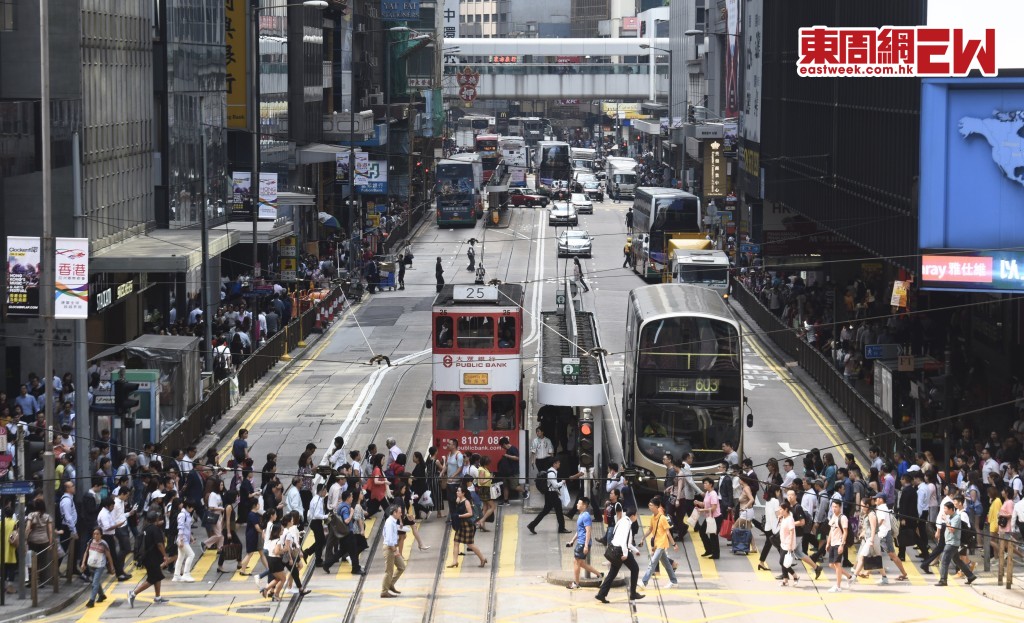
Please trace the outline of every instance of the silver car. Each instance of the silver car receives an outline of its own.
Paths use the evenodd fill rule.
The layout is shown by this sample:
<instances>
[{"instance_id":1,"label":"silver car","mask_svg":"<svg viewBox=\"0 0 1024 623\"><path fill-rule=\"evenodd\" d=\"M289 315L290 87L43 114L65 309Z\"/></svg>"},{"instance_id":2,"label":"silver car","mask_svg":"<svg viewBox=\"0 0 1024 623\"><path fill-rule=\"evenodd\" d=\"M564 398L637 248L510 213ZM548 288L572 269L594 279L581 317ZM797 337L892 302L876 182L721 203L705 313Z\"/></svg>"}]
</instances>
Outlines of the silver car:
<instances>
[{"instance_id":1,"label":"silver car","mask_svg":"<svg viewBox=\"0 0 1024 623\"><path fill-rule=\"evenodd\" d=\"M573 206L579 214L593 214L593 202L583 193L573 193L570 200Z\"/></svg>"},{"instance_id":2,"label":"silver car","mask_svg":"<svg viewBox=\"0 0 1024 623\"><path fill-rule=\"evenodd\" d=\"M593 237L589 236L588 232L584 230L568 230L559 234L558 243L558 257L580 256L592 257L592 245Z\"/></svg>"},{"instance_id":3,"label":"silver car","mask_svg":"<svg viewBox=\"0 0 1024 623\"><path fill-rule=\"evenodd\" d=\"M549 211L549 218L548 216L549 225L578 225L578 217L576 209L572 205L567 202L561 201L555 201Z\"/></svg>"}]
</instances>

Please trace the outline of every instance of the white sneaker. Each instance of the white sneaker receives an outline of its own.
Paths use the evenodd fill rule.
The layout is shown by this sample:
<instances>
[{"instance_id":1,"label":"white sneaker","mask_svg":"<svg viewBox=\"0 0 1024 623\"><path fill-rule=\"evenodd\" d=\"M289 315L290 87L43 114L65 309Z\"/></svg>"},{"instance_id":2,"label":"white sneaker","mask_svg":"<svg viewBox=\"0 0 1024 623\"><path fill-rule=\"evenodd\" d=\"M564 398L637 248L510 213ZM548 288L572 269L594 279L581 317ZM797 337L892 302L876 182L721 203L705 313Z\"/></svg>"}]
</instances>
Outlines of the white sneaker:
<instances>
[{"instance_id":1,"label":"white sneaker","mask_svg":"<svg viewBox=\"0 0 1024 623\"><path fill-rule=\"evenodd\" d=\"M171 580L173 582L181 582L181 576L175 575L174 575Z\"/></svg>"},{"instance_id":2,"label":"white sneaker","mask_svg":"<svg viewBox=\"0 0 1024 623\"><path fill-rule=\"evenodd\" d=\"M830 593L840 593L842 589L838 586L837 585L833 585L828 591Z\"/></svg>"},{"instance_id":3,"label":"white sneaker","mask_svg":"<svg viewBox=\"0 0 1024 623\"><path fill-rule=\"evenodd\" d=\"M288 594L290 594L294 595L299 593L299 591L297 588L293 587L287 590Z\"/></svg>"},{"instance_id":4,"label":"white sneaker","mask_svg":"<svg viewBox=\"0 0 1024 623\"><path fill-rule=\"evenodd\" d=\"M883 576L878 580L876 584L879 585L889 585L889 580L887 576Z\"/></svg>"},{"instance_id":5,"label":"white sneaker","mask_svg":"<svg viewBox=\"0 0 1024 623\"><path fill-rule=\"evenodd\" d=\"M852 578L847 578L847 589L852 589L852 587L855 582L855 577L850 577Z\"/></svg>"},{"instance_id":6,"label":"white sneaker","mask_svg":"<svg viewBox=\"0 0 1024 623\"><path fill-rule=\"evenodd\" d=\"M192 583L196 581L190 574L184 574L179 581L187 583Z\"/></svg>"},{"instance_id":7,"label":"white sneaker","mask_svg":"<svg viewBox=\"0 0 1024 623\"><path fill-rule=\"evenodd\" d=\"M644 590L646 590L648 586L648 583L646 582L640 582L639 584L638 582L638 587Z\"/></svg>"},{"instance_id":8,"label":"white sneaker","mask_svg":"<svg viewBox=\"0 0 1024 623\"><path fill-rule=\"evenodd\" d=\"M668 588L677 588L679 585L679 583L677 582L669 582L668 584Z\"/></svg>"}]
</instances>

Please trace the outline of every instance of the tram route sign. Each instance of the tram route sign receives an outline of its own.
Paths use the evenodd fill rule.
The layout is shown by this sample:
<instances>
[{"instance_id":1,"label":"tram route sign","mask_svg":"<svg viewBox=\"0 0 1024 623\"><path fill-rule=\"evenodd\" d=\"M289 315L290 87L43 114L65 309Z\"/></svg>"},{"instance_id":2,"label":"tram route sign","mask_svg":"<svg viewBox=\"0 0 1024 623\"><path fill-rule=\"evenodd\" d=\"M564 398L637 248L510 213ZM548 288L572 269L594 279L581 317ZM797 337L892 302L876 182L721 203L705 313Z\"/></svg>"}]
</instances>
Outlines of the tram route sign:
<instances>
[{"instance_id":1,"label":"tram route sign","mask_svg":"<svg viewBox=\"0 0 1024 623\"><path fill-rule=\"evenodd\" d=\"M453 299L459 302L498 302L498 290L497 286L491 286L473 285L471 286L454 286Z\"/></svg>"},{"instance_id":2,"label":"tram route sign","mask_svg":"<svg viewBox=\"0 0 1024 623\"><path fill-rule=\"evenodd\" d=\"M568 377L577 377L580 373L580 358L576 357L566 357L562 359L562 368L563 376Z\"/></svg>"}]
</instances>

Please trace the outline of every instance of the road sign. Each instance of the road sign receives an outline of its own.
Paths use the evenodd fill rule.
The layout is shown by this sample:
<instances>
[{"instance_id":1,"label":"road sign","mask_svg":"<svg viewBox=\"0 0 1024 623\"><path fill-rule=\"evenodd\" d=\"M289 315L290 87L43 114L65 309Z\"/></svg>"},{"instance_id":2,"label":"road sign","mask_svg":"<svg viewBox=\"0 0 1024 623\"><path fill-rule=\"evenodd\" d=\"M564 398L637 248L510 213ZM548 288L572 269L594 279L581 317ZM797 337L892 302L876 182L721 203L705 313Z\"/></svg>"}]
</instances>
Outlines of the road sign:
<instances>
[{"instance_id":1,"label":"road sign","mask_svg":"<svg viewBox=\"0 0 1024 623\"><path fill-rule=\"evenodd\" d=\"M578 376L580 372L580 358L564 357L562 360L562 368L563 376Z\"/></svg>"},{"instance_id":2,"label":"road sign","mask_svg":"<svg viewBox=\"0 0 1024 623\"><path fill-rule=\"evenodd\" d=\"M34 492L34 484L30 481L9 481L7 482L0 482L0 495L32 495Z\"/></svg>"},{"instance_id":3,"label":"road sign","mask_svg":"<svg viewBox=\"0 0 1024 623\"><path fill-rule=\"evenodd\" d=\"M565 304L565 294L563 293L560 293L556 294L556 305L560 306L564 306Z\"/></svg>"},{"instance_id":4,"label":"road sign","mask_svg":"<svg viewBox=\"0 0 1024 623\"><path fill-rule=\"evenodd\" d=\"M900 348L898 344L873 344L871 345L866 345L864 351L864 355L866 359L896 359L900 353Z\"/></svg>"},{"instance_id":5,"label":"road sign","mask_svg":"<svg viewBox=\"0 0 1024 623\"><path fill-rule=\"evenodd\" d=\"M739 247L740 253L752 253L756 255L761 253L761 245L752 243L740 243Z\"/></svg>"}]
</instances>

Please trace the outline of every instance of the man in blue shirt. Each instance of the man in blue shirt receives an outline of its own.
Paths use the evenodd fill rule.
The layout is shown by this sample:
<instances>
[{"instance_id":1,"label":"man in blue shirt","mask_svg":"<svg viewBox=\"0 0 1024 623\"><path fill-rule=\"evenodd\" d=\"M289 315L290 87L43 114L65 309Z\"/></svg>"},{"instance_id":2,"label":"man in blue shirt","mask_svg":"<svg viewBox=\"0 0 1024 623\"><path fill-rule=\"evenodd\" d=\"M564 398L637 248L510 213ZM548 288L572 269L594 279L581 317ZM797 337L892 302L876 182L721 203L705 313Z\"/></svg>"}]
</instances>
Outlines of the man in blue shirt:
<instances>
[{"instance_id":1,"label":"man in blue shirt","mask_svg":"<svg viewBox=\"0 0 1024 623\"><path fill-rule=\"evenodd\" d=\"M571 590L579 588L579 584L581 569L600 577L604 575L589 564L587 559L593 539L592 534L592 517L589 511L590 506L588 497L581 496L577 502L576 507L580 514L577 520L576 532L575 537L566 543L566 547L574 547L574 582L567 587Z\"/></svg>"},{"instance_id":2,"label":"man in blue shirt","mask_svg":"<svg viewBox=\"0 0 1024 623\"><path fill-rule=\"evenodd\" d=\"M399 532L399 527L401 523L401 506L394 505L389 508L388 516L383 528L383 543L385 558L385 572L382 583L381 598L395 598L400 592L395 588L395 584L405 571L406 564L398 548Z\"/></svg>"},{"instance_id":3,"label":"man in blue shirt","mask_svg":"<svg viewBox=\"0 0 1024 623\"><path fill-rule=\"evenodd\" d=\"M341 498L334 512L348 528L346 536L338 536L333 529L328 528L323 563L323 568L326 573L330 573L330 568L344 552L352 559L352 573L358 575L362 574L357 555L353 557L351 544L354 540L352 536L352 529L353 515L351 503L353 499L353 491L346 490L341 493Z\"/></svg>"},{"instance_id":4,"label":"man in blue shirt","mask_svg":"<svg viewBox=\"0 0 1024 623\"><path fill-rule=\"evenodd\" d=\"M15 404L21 407L24 417L30 418L34 418L35 414L39 411L39 405L36 397L28 392L28 387L25 383L20 386L20 394L15 399Z\"/></svg>"}]
</instances>

